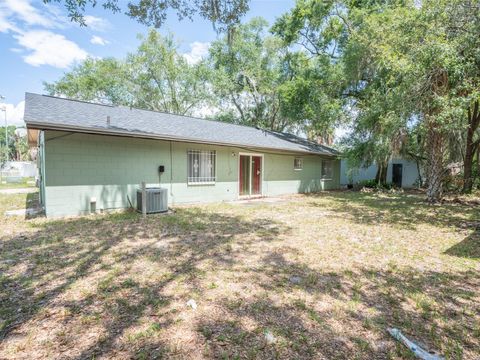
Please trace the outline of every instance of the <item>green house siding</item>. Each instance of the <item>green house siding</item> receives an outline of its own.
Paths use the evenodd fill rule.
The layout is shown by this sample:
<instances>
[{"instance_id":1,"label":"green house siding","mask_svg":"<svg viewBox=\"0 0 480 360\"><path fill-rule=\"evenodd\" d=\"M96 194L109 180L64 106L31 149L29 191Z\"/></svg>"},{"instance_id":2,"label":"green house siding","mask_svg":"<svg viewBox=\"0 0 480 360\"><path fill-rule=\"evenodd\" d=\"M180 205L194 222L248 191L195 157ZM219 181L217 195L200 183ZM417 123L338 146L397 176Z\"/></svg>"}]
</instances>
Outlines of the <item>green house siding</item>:
<instances>
[{"instance_id":1,"label":"green house siding","mask_svg":"<svg viewBox=\"0 0 480 360\"><path fill-rule=\"evenodd\" d=\"M169 189L169 204L236 200L238 196L239 154L248 150L230 147L155 140L50 131L44 131L44 154L45 178L44 200L47 216L58 216L84 214L96 210L128 207L130 203L135 206L137 186L143 181L150 185L162 186ZM291 193L319 191L339 187L339 161L335 160L334 175L332 180L320 181L320 175L322 157L314 155L303 155L303 171L294 171L293 166L295 155L287 154L273 154L269 152L264 154L263 183L263 195L270 196ZM216 181L214 185L187 185L187 153L188 149L203 150L216 150ZM165 165L165 172L159 176L158 165ZM254 153L263 153L256 149ZM91 201L95 203L94 209Z\"/></svg>"}]
</instances>

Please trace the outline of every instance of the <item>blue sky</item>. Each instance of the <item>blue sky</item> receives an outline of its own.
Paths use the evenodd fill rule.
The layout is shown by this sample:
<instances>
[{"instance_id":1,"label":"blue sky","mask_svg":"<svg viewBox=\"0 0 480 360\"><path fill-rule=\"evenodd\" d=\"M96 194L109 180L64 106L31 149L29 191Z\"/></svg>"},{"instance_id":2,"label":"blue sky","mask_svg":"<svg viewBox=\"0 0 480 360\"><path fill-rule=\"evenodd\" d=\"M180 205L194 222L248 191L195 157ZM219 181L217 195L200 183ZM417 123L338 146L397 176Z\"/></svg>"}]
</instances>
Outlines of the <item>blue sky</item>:
<instances>
[{"instance_id":1,"label":"blue sky","mask_svg":"<svg viewBox=\"0 0 480 360\"><path fill-rule=\"evenodd\" d=\"M8 123L22 124L24 92L43 93L43 81L52 82L60 77L74 65L88 56L99 57L121 57L133 50L140 44L136 34L145 34L149 29L121 13L114 14L99 7L87 10L85 19L89 26L83 27L69 21L63 8L57 4L46 5L40 0L0 0L0 95L4 96L6 100L1 100L7 108ZM186 54L187 60L194 61L206 53L209 43L218 37L210 23L198 17L192 21L188 20L178 21L176 15L172 13L163 27L158 31L165 33L172 32L180 43L180 51ZM294 4L294 0L251 0L249 13L245 16L245 21L256 16L262 16L271 23L280 15L288 11ZM120 0L119 4L126 4L126 1Z\"/></svg>"}]
</instances>

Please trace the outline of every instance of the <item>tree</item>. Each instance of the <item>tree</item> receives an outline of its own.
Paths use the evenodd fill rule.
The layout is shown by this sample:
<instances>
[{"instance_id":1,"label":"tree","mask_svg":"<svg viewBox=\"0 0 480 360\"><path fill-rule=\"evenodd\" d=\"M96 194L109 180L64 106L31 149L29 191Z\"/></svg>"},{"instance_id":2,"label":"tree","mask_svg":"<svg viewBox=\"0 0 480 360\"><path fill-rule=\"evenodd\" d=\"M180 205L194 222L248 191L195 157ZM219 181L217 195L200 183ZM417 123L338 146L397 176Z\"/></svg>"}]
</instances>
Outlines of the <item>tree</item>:
<instances>
[{"instance_id":1,"label":"tree","mask_svg":"<svg viewBox=\"0 0 480 360\"><path fill-rule=\"evenodd\" d=\"M464 109L463 114L465 121L462 125L466 131L465 141L463 142L464 150L464 178L463 191L467 193L471 191L474 178L472 168L475 153L480 146L480 134L477 135L480 123L480 111L479 107L480 99L480 53L478 50L480 47L480 3L477 1L454 1L450 2L446 2L442 8L446 14L445 30L448 38L456 48L457 55L461 60L461 66L457 68L454 74L455 85L452 92L452 96L457 98L458 106Z\"/></svg>"},{"instance_id":2,"label":"tree","mask_svg":"<svg viewBox=\"0 0 480 360\"><path fill-rule=\"evenodd\" d=\"M338 118L339 105L331 100L327 94L337 88L332 85L336 79L333 67L327 71L324 67L319 71L330 75L328 80L318 72L320 68L316 64L319 59L311 59L303 53L290 49L282 38L276 35L267 34L268 24L263 18L254 18L249 22L232 29L233 36L227 35L212 44L209 58L212 71L212 87L219 102L216 107L221 111L216 115L218 119L247 125L256 126L276 131L287 131L305 133L312 138L331 131L331 119Z\"/></svg>"},{"instance_id":3,"label":"tree","mask_svg":"<svg viewBox=\"0 0 480 360\"><path fill-rule=\"evenodd\" d=\"M300 124L305 133L312 139L323 142L325 138L331 138L335 127L345 122L346 114L344 110L345 100L340 94L343 90L344 82L340 65L317 57L309 58L304 52L289 53L285 67L288 74L279 89L282 113L294 123Z\"/></svg>"},{"instance_id":4,"label":"tree","mask_svg":"<svg viewBox=\"0 0 480 360\"><path fill-rule=\"evenodd\" d=\"M402 154L412 143L412 128L421 129L423 113L411 95L415 89L417 78L412 76L414 65L409 53L404 52L405 48L411 52L412 47L402 48L402 44L412 44L416 34L406 32L407 27L415 29L415 8L397 5L392 7L381 5L381 11L358 8L351 9L348 20L352 24L349 28L349 36L343 55L345 67L345 75L349 83L348 94L354 98L356 116L354 124L354 136L360 131L369 133L370 137L365 138L366 145L361 143L359 149L370 149L370 154L377 154L378 158L374 159L378 166L377 183L385 183L388 163L392 156ZM353 153L368 164L371 159L353 146ZM422 156L415 153L417 164Z\"/></svg>"},{"instance_id":5,"label":"tree","mask_svg":"<svg viewBox=\"0 0 480 360\"><path fill-rule=\"evenodd\" d=\"M126 15L137 20L144 25L151 26L158 28L163 25L167 17L167 13L171 11L175 12L179 20L186 18L192 20L195 15L199 15L212 22L218 31L224 31L239 23L241 18L249 9L248 4L250 0L194 0L190 1L178 0L136 0L128 3ZM119 0L43 0L45 4L55 2L62 3L66 9L69 17L72 21L80 23L82 25L87 25L84 16L85 12L88 7L95 7L98 3L105 9L109 10L115 13L121 12L122 10Z\"/></svg>"},{"instance_id":6,"label":"tree","mask_svg":"<svg viewBox=\"0 0 480 360\"><path fill-rule=\"evenodd\" d=\"M112 58L102 59L87 59L56 82L49 84L44 84L46 90L52 95L58 95L81 100L128 106L151 110L170 112L178 114L191 114L200 109L208 101L208 69L203 62L196 64L189 64L177 50L177 45L172 37L163 37L152 29L145 38L141 38L142 41L136 52L127 55L126 59L117 60Z\"/></svg>"},{"instance_id":7,"label":"tree","mask_svg":"<svg viewBox=\"0 0 480 360\"><path fill-rule=\"evenodd\" d=\"M289 59L287 63L290 74L288 81L281 88L284 113L293 118L305 122L306 132L313 138L332 135L335 126L344 123L349 114L345 110L348 106L348 99L343 94L346 88L343 65L340 56L343 50L344 40L348 33L348 27L344 17L345 13L340 1L328 1L306 0L297 2L291 11L277 19L272 28L272 32L282 39L284 46L289 47Z\"/></svg>"},{"instance_id":8,"label":"tree","mask_svg":"<svg viewBox=\"0 0 480 360\"><path fill-rule=\"evenodd\" d=\"M15 159L18 161L27 161L31 160L31 155L29 150L30 150L28 143L28 139L26 134L22 135L18 133L17 133L15 137Z\"/></svg>"},{"instance_id":9,"label":"tree","mask_svg":"<svg viewBox=\"0 0 480 360\"><path fill-rule=\"evenodd\" d=\"M67 73L60 79L53 83L44 83L45 90L51 95L58 95L85 101L92 101L109 104L128 105L129 99L129 88L128 84L130 80L126 75L125 62L111 58L99 59L87 58L84 62L74 67L71 71Z\"/></svg>"},{"instance_id":10,"label":"tree","mask_svg":"<svg viewBox=\"0 0 480 360\"><path fill-rule=\"evenodd\" d=\"M407 135L404 141L400 150L400 155L407 159L414 161L416 165L418 176L417 182L419 187L423 186L424 182L422 175L422 171L426 159L425 156L425 137L419 122L417 122L411 126L407 128Z\"/></svg>"},{"instance_id":11,"label":"tree","mask_svg":"<svg viewBox=\"0 0 480 360\"><path fill-rule=\"evenodd\" d=\"M283 114L281 108L281 97L282 85L285 80L283 69L286 54L279 39L273 36L266 36L268 24L263 18L254 18L249 23L235 27L233 39L226 36L212 43L209 59L213 74L212 79L213 90L219 102L216 106L221 110L217 117L227 121L281 131L291 125L291 119Z\"/></svg>"},{"instance_id":12,"label":"tree","mask_svg":"<svg viewBox=\"0 0 480 360\"><path fill-rule=\"evenodd\" d=\"M466 138L464 159L465 171L465 183L464 190L469 191L471 187L471 170L475 144L472 139L477 126L475 117L474 104L478 97L479 76L480 76L478 47L479 43L479 14L480 6L479 2L451 1L425 1L419 12L420 22L417 27L421 36L416 41L423 41L421 46L412 54L421 66L416 76L420 80L416 85L419 108L423 110L425 115L425 125L427 133L427 167L428 185L427 194L430 201L437 201L441 199L442 179L444 172L442 161L452 152L452 148L447 142L449 135L463 129L467 131ZM464 126L466 113L469 114L466 127ZM461 141L463 136L457 136L456 142ZM473 112L465 109L473 109Z\"/></svg>"},{"instance_id":13,"label":"tree","mask_svg":"<svg viewBox=\"0 0 480 360\"><path fill-rule=\"evenodd\" d=\"M466 143L464 163L464 179L463 192L468 193L472 191L473 182L474 178L472 169L475 152L477 152L477 161L480 165L479 157L480 151L480 135L475 140L475 135L479 127L480 123L480 111L479 107L480 100L476 100L473 102L473 106L469 107L467 111L467 119L468 123Z\"/></svg>"},{"instance_id":14,"label":"tree","mask_svg":"<svg viewBox=\"0 0 480 360\"><path fill-rule=\"evenodd\" d=\"M360 34L364 17L371 13L377 2L358 3L354 2L306 0L298 2L292 11L278 19L273 29L288 45L301 46L303 53L311 57L311 63L315 69L308 78L315 79L315 84L309 84L306 91L300 88L296 89L297 106L291 106L298 112L298 106L313 109L311 118L318 129L331 129L338 124L350 119L354 130L351 138L343 144L347 146L346 155L349 159L349 164L357 167L370 165L375 162L378 166L377 182L382 184L386 182L386 171L388 162L393 152L399 147L398 138L405 126L397 112L393 111L393 106L398 107L396 96L387 90L388 72L377 72L373 61L363 62L363 58L373 57L369 52L370 46ZM301 99L309 99L303 94L315 91L322 93L313 101L305 104ZM316 102L318 106L312 106Z\"/></svg>"},{"instance_id":15,"label":"tree","mask_svg":"<svg viewBox=\"0 0 480 360\"><path fill-rule=\"evenodd\" d=\"M129 94L131 106L159 111L164 111L183 115L190 114L199 109L205 104L209 96L208 82L209 72L204 62L189 64L186 60L177 50L178 46L172 36L163 37L153 29L142 42L136 53L128 55L125 64L126 76L129 80Z\"/></svg>"},{"instance_id":16,"label":"tree","mask_svg":"<svg viewBox=\"0 0 480 360\"><path fill-rule=\"evenodd\" d=\"M442 197L445 163L452 153L450 135L462 129L462 122L466 112L465 103L472 104L474 89L478 89L478 24L479 4L475 2L435 0L418 2L408 1L328 1L307 0L299 1L293 10L279 20L273 29L289 43L296 43L304 47L306 52L319 59L329 58L328 64L337 64L347 84L341 84L345 110L351 114L355 138L349 143L360 151L350 151L363 160L370 161L373 154L386 154L402 147L399 141L408 144L409 124L415 124L416 134L421 133L425 141L425 162L427 170L427 199L431 202L439 201ZM470 147L474 148L477 142L470 142ZM381 170L377 178L384 177ZM386 160L376 159L380 163Z\"/></svg>"},{"instance_id":17,"label":"tree","mask_svg":"<svg viewBox=\"0 0 480 360\"><path fill-rule=\"evenodd\" d=\"M7 148L8 150L8 159L10 160L14 158L16 149L15 144L15 137L16 137L15 133L16 127L11 125L7 126L8 138L8 143L7 145L6 140L5 127L0 127L0 163L5 162L7 157Z\"/></svg>"}]
</instances>

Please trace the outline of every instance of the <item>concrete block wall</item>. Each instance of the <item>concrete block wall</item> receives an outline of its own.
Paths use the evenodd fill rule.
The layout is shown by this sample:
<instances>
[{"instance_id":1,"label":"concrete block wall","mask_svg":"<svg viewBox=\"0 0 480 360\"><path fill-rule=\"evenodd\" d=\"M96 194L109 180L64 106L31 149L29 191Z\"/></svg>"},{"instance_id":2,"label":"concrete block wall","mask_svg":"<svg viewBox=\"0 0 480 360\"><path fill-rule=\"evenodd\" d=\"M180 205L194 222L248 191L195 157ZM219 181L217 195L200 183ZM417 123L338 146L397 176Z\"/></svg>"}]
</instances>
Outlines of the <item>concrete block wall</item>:
<instances>
[{"instance_id":1,"label":"concrete block wall","mask_svg":"<svg viewBox=\"0 0 480 360\"><path fill-rule=\"evenodd\" d=\"M341 160L341 177L340 181L341 185L353 184L361 182L361 181L375 179L377 168L376 163L366 168L362 168L354 170L350 173L348 163L346 160ZM418 170L415 162L403 159L394 159L389 162L387 170L387 183L392 183L392 164L403 164L402 177L402 187L407 188L411 188L415 186L418 178Z\"/></svg>"},{"instance_id":2,"label":"concrete block wall","mask_svg":"<svg viewBox=\"0 0 480 360\"><path fill-rule=\"evenodd\" d=\"M143 180L152 186L162 186L169 189L169 204L236 200L238 196L239 153L248 151L240 148L156 140L51 131L45 131L45 154L44 158L45 174L45 203L47 216L58 216L86 214L94 210L125 208L131 203L136 206L136 189ZM267 196L291 193L317 191L338 188L340 180L340 162L335 160L334 169L334 177L330 180L320 180L321 156L303 155L304 167L302 171L293 170L294 154L264 153L263 194ZM216 150L216 171L217 179L214 185L187 185L187 153L188 149L203 150ZM160 176L157 169L161 165L165 165L165 172ZM251 152L262 153L258 149Z\"/></svg>"}]
</instances>

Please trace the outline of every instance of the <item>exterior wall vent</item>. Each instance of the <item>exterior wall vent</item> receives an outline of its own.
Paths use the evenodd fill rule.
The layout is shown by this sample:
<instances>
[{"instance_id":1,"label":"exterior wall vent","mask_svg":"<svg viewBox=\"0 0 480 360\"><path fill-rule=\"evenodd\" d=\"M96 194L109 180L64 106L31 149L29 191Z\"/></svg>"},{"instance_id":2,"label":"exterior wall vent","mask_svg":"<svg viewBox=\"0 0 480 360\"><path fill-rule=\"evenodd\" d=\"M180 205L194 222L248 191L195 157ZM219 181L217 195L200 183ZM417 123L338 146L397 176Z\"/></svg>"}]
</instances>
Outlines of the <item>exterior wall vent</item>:
<instances>
[{"instance_id":1,"label":"exterior wall vent","mask_svg":"<svg viewBox=\"0 0 480 360\"><path fill-rule=\"evenodd\" d=\"M153 188L146 188L146 210L147 214L154 213L164 212L168 211L168 189L164 188L157 187ZM137 188L137 211L142 212L142 190Z\"/></svg>"}]
</instances>

